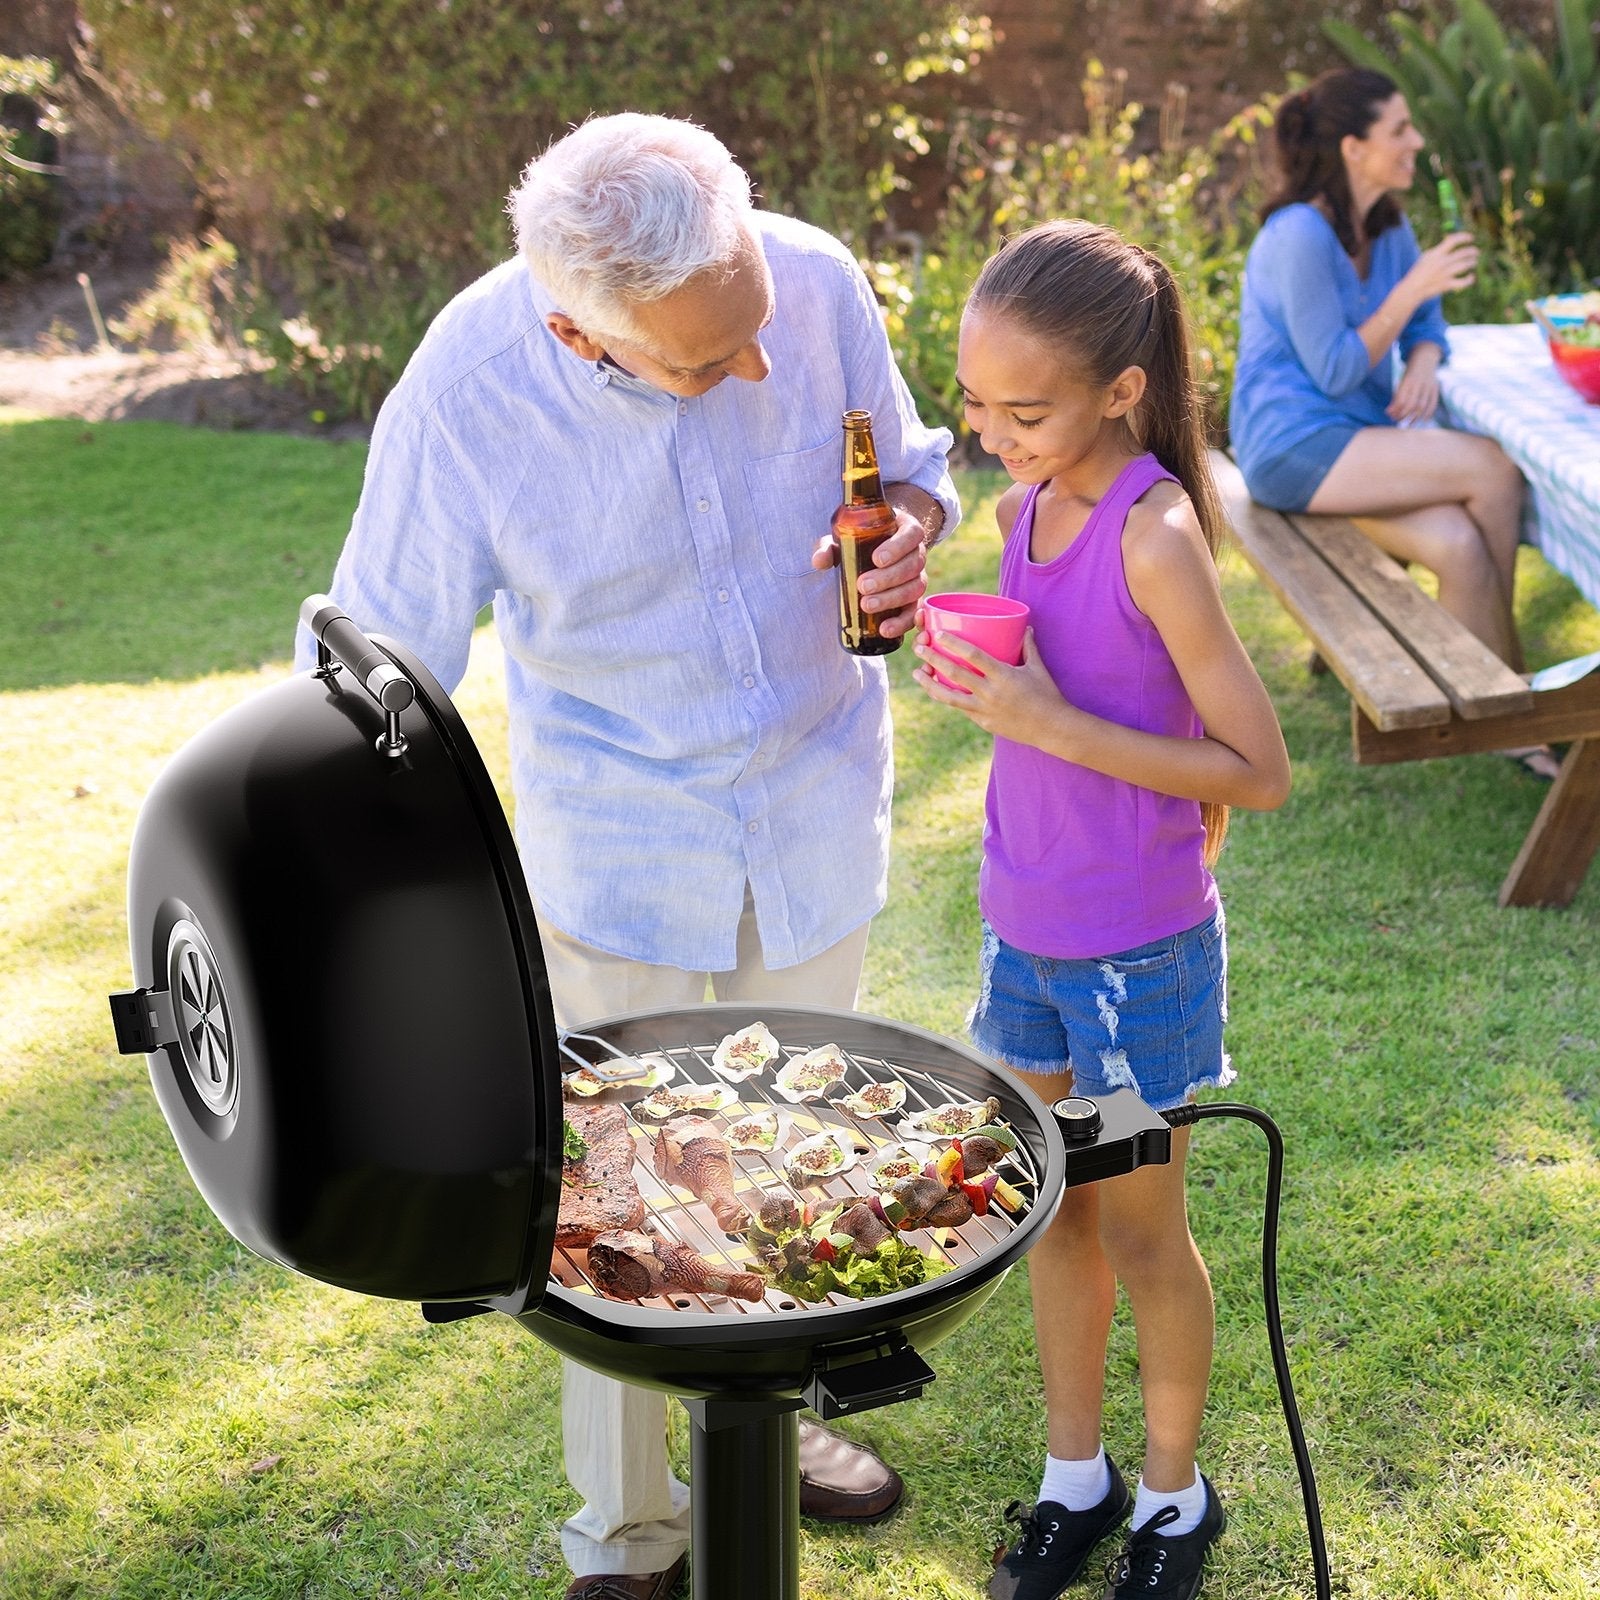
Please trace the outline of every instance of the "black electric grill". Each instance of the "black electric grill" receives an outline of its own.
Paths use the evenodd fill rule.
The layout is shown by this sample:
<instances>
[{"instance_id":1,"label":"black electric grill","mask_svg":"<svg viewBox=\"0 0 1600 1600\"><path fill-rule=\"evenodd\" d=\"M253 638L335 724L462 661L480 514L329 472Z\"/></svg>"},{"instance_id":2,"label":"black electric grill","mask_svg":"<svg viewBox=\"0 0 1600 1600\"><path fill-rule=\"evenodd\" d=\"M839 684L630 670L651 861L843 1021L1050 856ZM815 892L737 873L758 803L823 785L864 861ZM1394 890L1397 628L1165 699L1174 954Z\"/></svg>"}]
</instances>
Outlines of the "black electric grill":
<instances>
[{"instance_id":1,"label":"black electric grill","mask_svg":"<svg viewBox=\"0 0 1600 1600\"><path fill-rule=\"evenodd\" d=\"M400 644L367 637L321 596L301 611L319 641L319 669L253 695L175 755L143 804L129 857L129 924L136 990L111 997L120 1048L148 1054L154 1090L197 1187L230 1231L254 1251L322 1281L368 1294L420 1301L433 1322L500 1310L576 1362L681 1396L692 1417L695 1600L793 1600L798 1593L797 1409L834 1417L916 1395L934 1377L922 1356L980 1307L1056 1212L1063 1187L1168 1156L1167 1127L1129 1095L1109 1143L1084 1124L1072 1174L1057 1119L1019 1080L954 1041L887 1020L819 1008L716 1005L602 1019L564 1041L557 1037L532 909L505 817L468 733L443 690ZM937 1246L926 1232L905 1237L945 1253L952 1270L880 1298L803 1305L769 1293L760 1305L682 1294L634 1304L599 1295L576 1252L554 1252L561 1169L561 1074L587 1051L671 1055L683 1081L711 1082L714 1044L759 1018L791 1054L833 1042L851 1059L851 1081L904 1081L907 1109L994 1096L1018 1141L1011 1173L1030 1201L1020 1215L974 1218ZM634 1166L660 1232L733 1263L745 1256L698 1205L656 1180L643 1145ZM872 1148L899 1141L894 1124L855 1119L831 1104L782 1106L801 1125L837 1126ZM740 1187L784 1187L781 1166L739 1155ZM796 1194L871 1192L854 1170ZM762 1105L767 1074L735 1086L745 1107Z\"/></svg>"},{"instance_id":2,"label":"black electric grill","mask_svg":"<svg viewBox=\"0 0 1600 1600\"><path fill-rule=\"evenodd\" d=\"M761 1019L787 1049L836 1043L862 1081L902 1081L908 1086L907 1112L955 1101L999 1099L1001 1118L1018 1137L1012 1178L1032 1202L1014 1219L996 1208L953 1229L908 1231L904 1238L947 1258L950 1270L920 1285L862 1301L835 1295L813 1306L770 1291L759 1304L684 1294L638 1303L615 1301L596 1292L577 1252L555 1252L549 1284L538 1306L518 1315L525 1328L570 1358L620 1379L677 1394L691 1415L693 1600L794 1600L798 1595L798 1478L796 1414L806 1404L826 1419L916 1397L935 1376L922 1356L976 1313L1056 1210L1064 1183L1064 1150L1054 1119L1032 1092L974 1052L922 1030L872 1017L817 1008L716 1005L624 1017L586 1026L586 1033L623 1055L665 1054L681 1066L679 1082L715 1082L707 1062L714 1042ZM748 1252L719 1230L705 1207L657 1178L641 1142L634 1168L655 1227L706 1254L739 1265ZM752 1206L759 1191L783 1190L802 1200L869 1192L858 1167L819 1183L788 1185L776 1151L772 1158L736 1155L736 1192ZM761 1091L775 1067L738 1085L745 1108L771 1100L796 1119L835 1128L876 1149L903 1142L893 1130L821 1103L790 1107ZM458 1307L427 1307L435 1319L460 1314Z\"/></svg>"}]
</instances>

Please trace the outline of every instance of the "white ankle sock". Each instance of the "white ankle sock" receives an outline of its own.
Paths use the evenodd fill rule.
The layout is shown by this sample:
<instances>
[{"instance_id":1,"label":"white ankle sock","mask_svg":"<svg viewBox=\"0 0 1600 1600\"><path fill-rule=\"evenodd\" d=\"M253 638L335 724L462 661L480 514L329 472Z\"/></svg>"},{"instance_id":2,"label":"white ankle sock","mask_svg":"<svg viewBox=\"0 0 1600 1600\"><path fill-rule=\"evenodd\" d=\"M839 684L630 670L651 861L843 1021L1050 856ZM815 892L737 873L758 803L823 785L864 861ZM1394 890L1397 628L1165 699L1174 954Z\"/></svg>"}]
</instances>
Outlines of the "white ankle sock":
<instances>
[{"instance_id":1,"label":"white ankle sock","mask_svg":"<svg viewBox=\"0 0 1600 1600\"><path fill-rule=\"evenodd\" d=\"M1051 1501L1061 1504L1069 1511L1084 1511L1099 1505L1110 1489L1110 1472L1102 1445L1094 1457L1084 1460L1063 1460L1047 1454L1045 1469L1038 1498L1040 1502Z\"/></svg>"},{"instance_id":2,"label":"white ankle sock","mask_svg":"<svg viewBox=\"0 0 1600 1600\"><path fill-rule=\"evenodd\" d=\"M1167 1506L1176 1506L1179 1512L1178 1519L1163 1527L1163 1532L1174 1537L1190 1532L1199 1525L1206 1508L1206 1492L1204 1483L1197 1468L1193 1484L1184 1490L1159 1492L1149 1490L1141 1476L1129 1525L1135 1533Z\"/></svg>"}]
</instances>

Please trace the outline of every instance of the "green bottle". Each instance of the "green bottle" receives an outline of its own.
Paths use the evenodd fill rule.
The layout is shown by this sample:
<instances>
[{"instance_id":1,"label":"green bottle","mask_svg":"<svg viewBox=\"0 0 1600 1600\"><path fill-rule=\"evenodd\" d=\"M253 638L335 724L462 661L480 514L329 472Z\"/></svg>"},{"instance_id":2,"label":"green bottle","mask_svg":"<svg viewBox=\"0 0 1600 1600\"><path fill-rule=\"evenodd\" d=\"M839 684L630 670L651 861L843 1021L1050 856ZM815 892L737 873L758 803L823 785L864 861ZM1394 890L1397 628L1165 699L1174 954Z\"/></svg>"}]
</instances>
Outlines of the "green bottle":
<instances>
[{"instance_id":1,"label":"green bottle","mask_svg":"<svg viewBox=\"0 0 1600 1600\"><path fill-rule=\"evenodd\" d=\"M1442 229L1445 235L1469 231L1453 185L1449 178L1442 177L1437 180L1437 193Z\"/></svg>"}]
</instances>

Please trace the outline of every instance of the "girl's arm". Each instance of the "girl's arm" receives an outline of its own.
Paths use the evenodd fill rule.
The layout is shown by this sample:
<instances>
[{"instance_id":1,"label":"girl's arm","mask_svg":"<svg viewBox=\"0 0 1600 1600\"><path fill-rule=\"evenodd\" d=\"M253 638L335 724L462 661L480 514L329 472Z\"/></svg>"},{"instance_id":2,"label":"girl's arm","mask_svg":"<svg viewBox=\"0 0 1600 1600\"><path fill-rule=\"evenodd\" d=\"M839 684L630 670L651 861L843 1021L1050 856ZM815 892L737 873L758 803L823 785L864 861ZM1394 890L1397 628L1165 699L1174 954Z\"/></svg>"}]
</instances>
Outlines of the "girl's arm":
<instances>
[{"instance_id":1,"label":"girl's arm","mask_svg":"<svg viewBox=\"0 0 1600 1600\"><path fill-rule=\"evenodd\" d=\"M1218 575L1186 495L1156 490L1130 512L1123 539L1124 567L1131 595L1161 635L1204 726L1203 738L1182 738L1145 732L1091 715L1065 702L1040 659L1029 632L1022 666L1011 668L949 636L941 637L940 647L974 664L985 676L940 662L944 674L971 691L970 696L946 691L921 668L917 674L930 696L961 709L981 728L1135 785L1180 797L1260 810L1276 809L1287 797L1290 785L1289 761L1271 702L1225 611Z\"/></svg>"}]
</instances>

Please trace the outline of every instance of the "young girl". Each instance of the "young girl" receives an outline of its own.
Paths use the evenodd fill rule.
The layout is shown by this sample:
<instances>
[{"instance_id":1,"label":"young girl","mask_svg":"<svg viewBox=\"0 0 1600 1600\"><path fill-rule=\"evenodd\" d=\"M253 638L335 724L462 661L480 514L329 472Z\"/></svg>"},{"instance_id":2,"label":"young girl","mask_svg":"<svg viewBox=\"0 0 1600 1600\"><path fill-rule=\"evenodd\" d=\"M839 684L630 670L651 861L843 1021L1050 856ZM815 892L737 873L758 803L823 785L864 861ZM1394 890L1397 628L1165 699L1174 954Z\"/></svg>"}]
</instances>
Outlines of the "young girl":
<instances>
[{"instance_id":1,"label":"young girl","mask_svg":"<svg viewBox=\"0 0 1600 1600\"><path fill-rule=\"evenodd\" d=\"M1015 481L1000 500L1001 590L1032 609L1022 665L1010 667L946 634L919 633L916 651L926 664L933 644L965 664L938 661L952 693L921 664L914 675L928 694L995 735L979 889L984 922L980 994L969 1025L976 1046L1025 1074L1044 1100L1133 1088L1153 1110L1169 1109L1234 1076L1221 1043L1226 997L1224 922L1211 870L1232 804L1271 810L1287 798L1290 768L1272 705L1225 613L1213 557L1224 528L1208 472L1181 294L1161 261L1101 226L1075 221L1044 224L1009 242L980 272L962 322L958 365L968 421ZM1108 1574L1107 1597L1196 1595L1206 1550L1224 1526L1223 1509L1195 1461L1213 1343L1209 1277L1188 1230L1184 1183L1187 1130L1174 1130L1171 1162L1068 1191L1059 1216L1029 1257L1036 1330L1048 1412L1049 1448L1037 1502L1021 1523L988 1588L995 1600L1055 1600L1132 1507L1132 1535ZM1136 1325L1146 1433L1144 1470L1134 1496L1100 1443L1105 1356L1118 1279L1127 1292Z\"/></svg>"}]
</instances>

